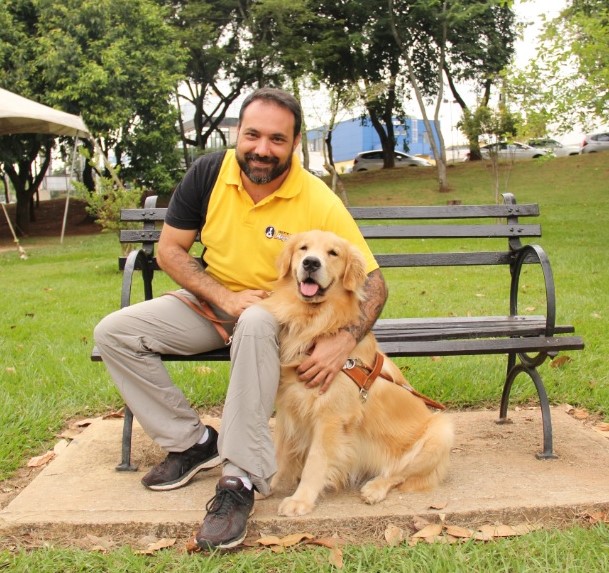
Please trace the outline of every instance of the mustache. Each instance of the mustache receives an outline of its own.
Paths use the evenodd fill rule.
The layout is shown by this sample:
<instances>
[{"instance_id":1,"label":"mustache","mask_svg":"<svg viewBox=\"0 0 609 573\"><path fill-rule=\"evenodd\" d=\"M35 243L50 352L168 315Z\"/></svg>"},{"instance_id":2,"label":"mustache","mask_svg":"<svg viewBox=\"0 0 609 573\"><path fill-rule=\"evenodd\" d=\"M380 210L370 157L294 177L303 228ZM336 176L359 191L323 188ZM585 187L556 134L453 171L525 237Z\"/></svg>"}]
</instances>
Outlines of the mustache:
<instances>
[{"instance_id":1,"label":"mustache","mask_svg":"<svg viewBox=\"0 0 609 573\"><path fill-rule=\"evenodd\" d=\"M255 153L246 153L245 156L246 161L254 161L271 165L275 165L279 163L278 158L270 156L261 156Z\"/></svg>"}]
</instances>

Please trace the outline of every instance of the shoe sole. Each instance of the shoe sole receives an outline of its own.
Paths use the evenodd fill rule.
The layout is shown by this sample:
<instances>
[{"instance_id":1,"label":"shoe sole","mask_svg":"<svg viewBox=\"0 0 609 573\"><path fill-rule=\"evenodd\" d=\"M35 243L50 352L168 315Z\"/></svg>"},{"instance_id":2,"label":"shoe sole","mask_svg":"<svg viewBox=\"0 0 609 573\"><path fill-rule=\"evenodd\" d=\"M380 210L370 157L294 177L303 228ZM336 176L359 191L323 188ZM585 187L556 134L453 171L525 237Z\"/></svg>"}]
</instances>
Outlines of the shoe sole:
<instances>
[{"instance_id":1,"label":"shoe sole","mask_svg":"<svg viewBox=\"0 0 609 573\"><path fill-rule=\"evenodd\" d=\"M143 484L147 488L154 491L168 491L180 488L188 484L198 472L212 469L220 465L221 461L220 456L218 455L194 467L188 472L184 474L177 480L160 484L147 485Z\"/></svg>"},{"instance_id":2,"label":"shoe sole","mask_svg":"<svg viewBox=\"0 0 609 573\"><path fill-rule=\"evenodd\" d=\"M195 542L198 547L202 550L210 551L230 549L235 547L239 545L244 541L247 536L247 525L243 532L239 537L229 541L223 543L215 544L210 543L212 542L206 541L201 542L195 537ZM253 515L255 511L255 507L253 507L249 514L248 518Z\"/></svg>"}]
</instances>

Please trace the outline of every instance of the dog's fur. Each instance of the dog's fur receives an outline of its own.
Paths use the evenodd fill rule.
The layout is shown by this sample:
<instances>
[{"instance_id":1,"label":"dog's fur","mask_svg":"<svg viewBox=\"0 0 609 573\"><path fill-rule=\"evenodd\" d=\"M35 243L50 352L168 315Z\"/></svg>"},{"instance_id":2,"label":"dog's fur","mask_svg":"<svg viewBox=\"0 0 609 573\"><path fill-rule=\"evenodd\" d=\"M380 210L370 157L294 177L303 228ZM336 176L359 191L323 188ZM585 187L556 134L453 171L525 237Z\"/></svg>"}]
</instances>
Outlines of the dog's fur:
<instances>
[{"instance_id":1,"label":"dog's fur","mask_svg":"<svg viewBox=\"0 0 609 573\"><path fill-rule=\"evenodd\" d=\"M319 337L336 333L340 328L356 322L366 277L364 258L357 249L333 233L318 231L297 234L289 240L278 261L279 277L272 296L263 303L277 318L281 326L280 334L281 378L278 393L275 431L278 471L271 483L274 492L282 485L292 488L298 483L295 493L280 503L279 514L289 516L303 515L312 511L318 497L324 489L336 489L367 480L361 488L362 499L370 504L382 501L393 487L408 491L431 489L445 477L448 469L449 454L453 441L453 428L445 415L431 412L423 401L400 385L407 384L399 369L385 356L382 374L398 383L379 378L372 384L365 402L360 398L358 386L341 371L323 395L316 389L307 389L295 370ZM350 355L372 368L378 346L373 334L368 334Z\"/></svg>"}]
</instances>

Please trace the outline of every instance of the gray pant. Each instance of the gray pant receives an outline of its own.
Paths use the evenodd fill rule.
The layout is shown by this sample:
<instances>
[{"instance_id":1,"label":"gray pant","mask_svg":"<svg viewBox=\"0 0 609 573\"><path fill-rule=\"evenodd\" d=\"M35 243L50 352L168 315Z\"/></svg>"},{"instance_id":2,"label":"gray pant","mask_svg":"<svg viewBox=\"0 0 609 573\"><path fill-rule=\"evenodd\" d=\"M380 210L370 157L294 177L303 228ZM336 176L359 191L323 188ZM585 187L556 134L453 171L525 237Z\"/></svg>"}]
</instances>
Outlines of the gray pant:
<instances>
[{"instance_id":1,"label":"gray pant","mask_svg":"<svg viewBox=\"0 0 609 573\"><path fill-rule=\"evenodd\" d=\"M224 343L211 322L200 316L175 297L164 296L118 310L101 320L94 332L95 341L105 364L123 398L147 434L167 451L183 451L196 443L205 431L197 413L190 405L181 390L173 384L159 354L192 354L222 347ZM270 494L270 479L276 471L274 449L268 423L273 412L280 371L277 336L278 326L273 316L258 306L252 306L243 313L234 327L232 344L230 381L224 407L218 446L224 464L223 475L249 476L261 494ZM229 318L215 308L218 318ZM182 294L194 298L189 292L182 290ZM230 334L232 326L225 325Z\"/></svg>"}]
</instances>

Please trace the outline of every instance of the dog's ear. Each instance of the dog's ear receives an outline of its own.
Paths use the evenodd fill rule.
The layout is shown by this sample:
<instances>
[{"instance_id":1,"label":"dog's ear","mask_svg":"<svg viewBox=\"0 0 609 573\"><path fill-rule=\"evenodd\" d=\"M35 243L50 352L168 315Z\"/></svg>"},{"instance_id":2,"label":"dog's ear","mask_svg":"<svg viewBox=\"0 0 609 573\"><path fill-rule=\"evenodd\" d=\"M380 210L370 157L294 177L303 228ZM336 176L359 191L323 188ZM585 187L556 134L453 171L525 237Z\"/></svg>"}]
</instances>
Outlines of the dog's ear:
<instances>
[{"instance_id":1,"label":"dog's ear","mask_svg":"<svg viewBox=\"0 0 609 573\"><path fill-rule=\"evenodd\" d=\"M356 291L362 288L365 283L367 277L366 273L365 260L360 251L354 245L349 245L347 252L347 258L343 282L344 288L349 291Z\"/></svg>"},{"instance_id":2,"label":"dog's ear","mask_svg":"<svg viewBox=\"0 0 609 573\"><path fill-rule=\"evenodd\" d=\"M290 271L291 261L295 246L296 243L295 236L291 236L285 244L277 260L278 278L280 279L285 277L289 275Z\"/></svg>"}]
</instances>

